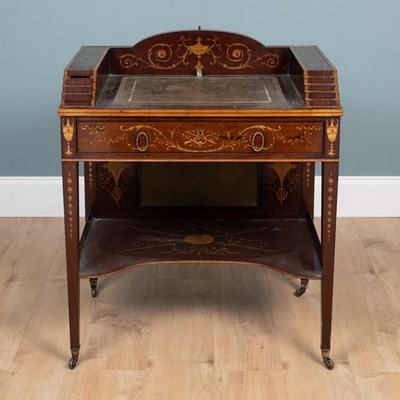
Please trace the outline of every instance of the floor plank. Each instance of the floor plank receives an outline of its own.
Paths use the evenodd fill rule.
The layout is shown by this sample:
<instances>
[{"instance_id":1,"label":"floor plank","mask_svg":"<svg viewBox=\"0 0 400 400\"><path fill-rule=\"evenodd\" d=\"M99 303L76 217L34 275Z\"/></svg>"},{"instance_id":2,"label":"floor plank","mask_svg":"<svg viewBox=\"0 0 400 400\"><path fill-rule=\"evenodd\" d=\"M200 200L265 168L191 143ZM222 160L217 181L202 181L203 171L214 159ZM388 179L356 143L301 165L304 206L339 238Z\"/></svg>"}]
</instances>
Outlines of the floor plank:
<instances>
[{"instance_id":1,"label":"floor plank","mask_svg":"<svg viewBox=\"0 0 400 400\"><path fill-rule=\"evenodd\" d=\"M311 282L305 295L300 298L291 295L300 283L296 280L259 267L207 264L152 266L135 269L99 280L99 297L91 298L88 280L81 281L81 355L77 368L72 371L66 367L69 356L68 316L62 219L54 218L0 218L0 360L0 399L172 399L253 400L269 398L278 399L397 399L400 388L400 293L398 289L400 258L400 219L341 218L338 222L332 342L335 370L329 371L323 367L319 348L320 332L320 282Z\"/></svg>"}]
</instances>

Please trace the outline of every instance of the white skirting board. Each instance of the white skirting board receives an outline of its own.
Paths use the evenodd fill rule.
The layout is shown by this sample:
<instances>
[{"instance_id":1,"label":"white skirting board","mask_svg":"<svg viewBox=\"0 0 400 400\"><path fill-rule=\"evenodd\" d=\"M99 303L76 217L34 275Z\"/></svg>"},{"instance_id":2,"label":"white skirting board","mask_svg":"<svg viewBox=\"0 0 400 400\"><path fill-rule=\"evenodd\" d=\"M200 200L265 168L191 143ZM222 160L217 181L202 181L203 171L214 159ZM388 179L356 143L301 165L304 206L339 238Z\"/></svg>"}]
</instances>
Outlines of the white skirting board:
<instances>
[{"instance_id":1,"label":"white skirting board","mask_svg":"<svg viewBox=\"0 0 400 400\"><path fill-rule=\"evenodd\" d=\"M389 177L385 176L370 177L366 176L344 176L339 178L338 207L338 217L400 217L400 176ZM59 217L63 215L63 206L61 177L0 177L0 217ZM316 177L315 215L320 216L320 205L321 177ZM80 178L80 205L81 215L84 216L83 178Z\"/></svg>"}]
</instances>

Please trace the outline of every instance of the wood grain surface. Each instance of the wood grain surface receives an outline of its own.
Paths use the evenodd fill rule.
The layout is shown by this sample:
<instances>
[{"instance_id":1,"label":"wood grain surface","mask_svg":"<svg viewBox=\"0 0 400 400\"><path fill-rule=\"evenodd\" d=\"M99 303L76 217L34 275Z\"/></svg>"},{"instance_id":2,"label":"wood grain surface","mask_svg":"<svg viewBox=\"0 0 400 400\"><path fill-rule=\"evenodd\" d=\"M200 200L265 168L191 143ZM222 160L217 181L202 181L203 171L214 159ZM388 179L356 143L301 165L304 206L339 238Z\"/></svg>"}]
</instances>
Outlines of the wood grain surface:
<instances>
[{"instance_id":1,"label":"wood grain surface","mask_svg":"<svg viewBox=\"0 0 400 400\"><path fill-rule=\"evenodd\" d=\"M160 399L164 400L211 399L372 399L395 400L400 390L400 294L398 289L400 257L400 219L338 219L332 341L335 369L329 372L322 364L319 349L320 282L311 282L305 295L298 299L291 294L299 285L298 280L262 268L211 264L171 265L167 268L156 265L135 269L99 280L99 296L93 300L86 280L81 284L81 318L82 352L76 370L68 370L69 348L68 320L63 223L62 218L0 218L0 394L0 399Z\"/></svg>"}]
</instances>

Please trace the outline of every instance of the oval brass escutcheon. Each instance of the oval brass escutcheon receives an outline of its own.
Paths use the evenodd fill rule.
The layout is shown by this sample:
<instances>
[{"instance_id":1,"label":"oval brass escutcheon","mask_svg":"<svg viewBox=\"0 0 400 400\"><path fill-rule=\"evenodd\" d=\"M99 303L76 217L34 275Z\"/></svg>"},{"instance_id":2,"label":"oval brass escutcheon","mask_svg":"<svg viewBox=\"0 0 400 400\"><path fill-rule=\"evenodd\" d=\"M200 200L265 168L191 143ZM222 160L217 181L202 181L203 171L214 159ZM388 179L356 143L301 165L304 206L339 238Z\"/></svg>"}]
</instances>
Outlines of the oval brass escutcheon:
<instances>
[{"instance_id":1,"label":"oval brass escutcheon","mask_svg":"<svg viewBox=\"0 0 400 400\"><path fill-rule=\"evenodd\" d=\"M148 136L145 131L140 131L137 136L136 139L136 145L137 149L139 152L143 152L147 151L149 144L149 140ZM143 146L141 146L141 137L144 137L144 142L145 142Z\"/></svg>"},{"instance_id":2,"label":"oval brass escutcheon","mask_svg":"<svg viewBox=\"0 0 400 400\"><path fill-rule=\"evenodd\" d=\"M262 132L258 131L254 133L251 140L252 147L254 152L259 152L263 150L265 144L265 140L264 135ZM260 144L258 145L256 144L257 138L258 136L260 139Z\"/></svg>"},{"instance_id":3,"label":"oval brass escutcheon","mask_svg":"<svg viewBox=\"0 0 400 400\"><path fill-rule=\"evenodd\" d=\"M191 234L193 235L188 235L185 239L186 242L193 245L205 245L210 244L214 242L214 237L210 235L206 234Z\"/></svg>"}]
</instances>

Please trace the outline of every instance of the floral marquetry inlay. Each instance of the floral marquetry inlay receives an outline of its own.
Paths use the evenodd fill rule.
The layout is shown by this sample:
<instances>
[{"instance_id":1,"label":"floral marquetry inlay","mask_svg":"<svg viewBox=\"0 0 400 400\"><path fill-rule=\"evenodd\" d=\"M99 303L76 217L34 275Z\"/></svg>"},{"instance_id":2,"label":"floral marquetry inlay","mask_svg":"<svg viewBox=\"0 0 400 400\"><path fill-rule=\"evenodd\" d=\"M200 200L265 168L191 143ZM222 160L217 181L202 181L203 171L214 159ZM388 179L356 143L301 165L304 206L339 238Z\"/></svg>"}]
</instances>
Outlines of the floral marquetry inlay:
<instances>
[{"instance_id":1,"label":"floral marquetry inlay","mask_svg":"<svg viewBox=\"0 0 400 400\"><path fill-rule=\"evenodd\" d=\"M328 207L327 214L328 215L327 222L327 226L328 242L331 239L332 227L333 197L334 191L334 181L332 171L328 179L328 202L327 209Z\"/></svg>"},{"instance_id":2,"label":"floral marquetry inlay","mask_svg":"<svg viewBox=\"0 0 400 400\"><path fill-rule=\"evenodd\" d=\"M89 187L92 188L93 186L93 164L94 163L90 162L88 164L88 171L89 183Z\"/></svg>"},{"instance_id":3,"label":"floral marquetry inlay","mask_svg":"<svg viewBox=\"0 0 400 400\"><path fill-rule=\"evenodd\" d=\"M221 125L217 131L211 128L187 128L179 125L166 132L159 131L157 136L153 141L169 150L175 150L190 153L233 151L237 148L251 147L250 141L251 135L258 130L268 130L272 132L277 132L280 130L261 125L257 125L248 127L238 132L236 132Z\"/></svg>"},{"instance_id":4,"label":"floral marquetry inlay","mask_svg":"<svg viewBox=\"0 0 400 400\"><path fill-rule=\"evenodd\" d=\"M73 154L71 148L71 143L74 137L74 120L69 118L65 118L63 119L62 120L62 131L64 140L67 142L67 146L65 150L65 155L70 156Z\"/></svg>"},{"instance_id":5,"label":"floral marquetry inlay","mask_svg":"<svg viewBox=\"0 0 400 400\"><path fill-rule=\"evenodd\" d=\"M304 143L306 148L310 147L312 142L312 140L313 132L317 132L321 130L321 126L311 125L307 126L301 125L303 126L297 126L296 129L297 131L301 132L301 135L295 138L288 138L281 135L277 135L277 139L281 141L281 142L285 144L289 144L293 146Z\"/></svg>"},{"instance_id":6,"label":"floral marquetry inlay","mask_svg":"<svg viewBox=\"0 0 400 400\"><path fill-rule=\"evenodd\" d=\"M72 241L73 238L73 224L74 220L73 205L74 196L73 185L73 181L71 171L69 171L67 179L67 196L68 214L67 219L68 217L68 228L69 236Z\"/></svg>"},{"instance_id":7,"label":"floral marquetry inlay","mask_svg":"<svg viewBox=\"0 0 400 400\"><path fill-rule=\"evenodd\" d=\"M191 226L186 229L171 229L167 231L156 229L132 226L130 231L136 231L141 234L131 243L129 247L124 249L127 254L140 252L151 249L161 254L168 255L200 256L221 255L233 255L237 254L241 251L268 251L262 239L249 236L257 233L261 235L266 232L270 231L270 227L260 227L256 229L246 229L241 231L231 232L224 230L218 228L218 224L211 224L213 225L198 227L198 232L195 225Z\"/></svg>"},{"instance_id":8,"label":"floral marquetry inlay","mask_svg":"<svg viewBox=\"0 0 400 400\"><path fill-rule=\"evenodd\" d=\"M332 157L336 155L334 144L336 142L338 134L339 128L339 121L336 119L331 119L326 121L326 132L328 139L330 143L330 148L328 152L328 155Z\"/></svg>"},{"instance_id":9,"label":"floral marquetry inlay","mask_svg":"<svg viewBox=\"0 0 400 400\"><path fill-rule=\"evenodd\" d=\"M128 185L133 179L132 172L130 169L130 164L123 162L108 162L102 164L102 170L100 174L100 180L102 189L108 192L111 196L116 204L118 205L119 201L121 200Z\"/></svg>"},{"instance_id":10,"label":"floral marquetry inlay","mask_svg":"<svg viewBox=\"0 0 400 400\"><path fill-rule=\"evenodd\" d=\"M322 125L298 125L282 126L277 124L235 125L228 125L208 123L200 124L179 124L164 122L166 123L152 125L146 124L124 125L80 125L80 133L86 135L81 138L80 147L86 142L93 148L112 150L114 146L118 151L159 152L208 153L225 152L257 152L266 151L278 146L294 147L299 146L306 150L317 144L313 142L314 135L322 129Z\"/></svg>"},{"instance_id":11,"label":"floral marquetry inlay","mask_svg":"<svg viewBox=\"0 0 400 400\"><path fill-rule=\"evenodd\" d=\"M82 125L81 127L80 125L80 130L89 134L90 138L90 144L94 147L96 147L96 143L103 143L108 145L112 143L112 141L111 141L104 136L103 133L105 131L106 127L102 125Z\"/></svg>"},{"instance_id":12,"label":"floral marquetry inlay","mask_svg":"<svg viewBox=\"0 0 400 400\"><path fill-rule=\"evenodd\" d=\"M196 63L193 68L202 69L206 68L207 64L211 66L218 64L224 69L233 70L241 70L252 69L257 63L270 69L274 69L278 67L280 60L277 55L267 51L263 55L253 56L251 48L243 43L226 43L220 40L219 36L208 37L204 37L204 33L200 33L195 41L182 35L178 43L165 43L161 42L153 45L147 50L147 57L143 57L132 53L127 53L120 56L119 57L121 67L128 69L132 68L140 64L152 69L161 70L175 69L179 65L187 65Z\"/></svg>"},{"instance_id":13,"label":"floral marquetry inlay","mask_svg":"<svg viewBox=\"0 0 400 400\"><path fill-rule=\"evenodd\" d=\"M267 182L267 187L274 192L277 198L282 205L287 198L290 192L298 188L299 176L298 172L296 171L298 167L297 164L288 162L276 162L268 165L266 176ZM276 183L277 179L278 177L279 184Z\"/></svg>"},{"instance_id":14,"label":"floral marquetry inlay","mask_svg":"<svg viewBox=\"0 0 400 400\"><path fill-rule=\"evenodd\" d=\"M307 162L306 165L306 188L309 189L310 189L311 170L311 166L310 162Z\"/></svg>"}]
</instances>

